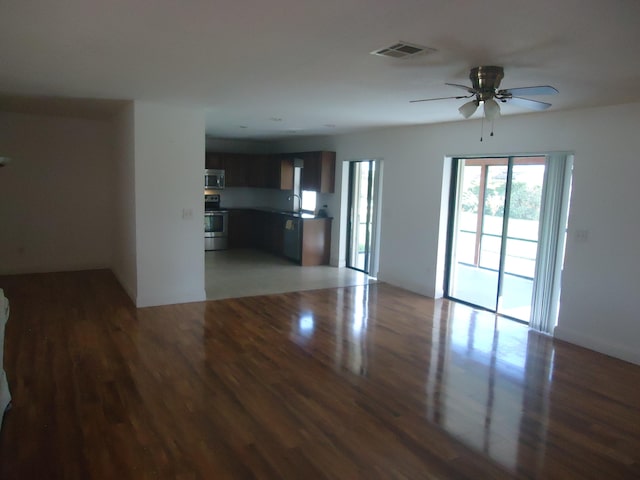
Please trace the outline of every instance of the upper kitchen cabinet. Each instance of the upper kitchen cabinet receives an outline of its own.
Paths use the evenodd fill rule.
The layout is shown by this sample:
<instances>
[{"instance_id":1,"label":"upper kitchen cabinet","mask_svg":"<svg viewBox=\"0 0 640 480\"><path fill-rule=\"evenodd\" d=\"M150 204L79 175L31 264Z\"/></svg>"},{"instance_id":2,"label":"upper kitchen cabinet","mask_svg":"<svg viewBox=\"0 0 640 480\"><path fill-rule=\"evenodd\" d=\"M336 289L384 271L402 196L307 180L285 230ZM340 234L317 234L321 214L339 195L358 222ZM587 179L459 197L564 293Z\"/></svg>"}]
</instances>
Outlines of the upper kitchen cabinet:
<instances>
[{"instance_id":1,"label":"upper kitchen cabinet","mask_svg":"<svg viewBox=\"0 0 640 480\"><path fill-rule=\"evenodd\" d=\"M280 155L252 155L248 164L248 186L253 187L286 190L293 190L293 161L284 158Z\"/></svg>"},{"instance_id":2,"label":"upper kitchen cabinet","mask_svg":"<svg viewBox=\"0 0 640 480\"><path fill-rule=\"evenodd\" d=\"M294 179L293 160L282 155L270 155L267 160L268 164L266 182L267 180L267 188L271 188L283 190L293 190L294 184Z\"/></svg>"},{"instance_id":3,"label":"upper kitchen cabinet","mask_svg":"<svg viewBox=\"0 0 640 480\"><path fill-rule=\"evenodd\" d=\"M303 160L304 164L301 181L302 189L325 193L334 193L336 155L335 152L321 151L323 152L307 152L287 154L247 154L207 152L205 163L206 169L225 169L226 187L243 187L266 188L285 190L294 190L294 160Z\"/></svg>"},{"instance_id":4,"label":"upper kitchen cabinet","mask_svg":"<svg viewBox=\"0 0 640 480\"><path fill-rule=\"evenodd\" d=\"M205 169L225 169L225 158L224 154L207 152L205 158Z\"/></svg>"},{"instance_id":5,"label":"upper kitchen cabinet","mask_svg":"<svg viewBox=\"0 0 640 480\"><path fill-rule=\"evenodd\" d=\"M247 160L247 186L257 188L268 188L268 174L270 165L269 163L269 155L261 155L255 154L249 156Z\"/></svg>"},{"instance_id":6,"label":"upper kitchen cabinet","mask_svg":"<svg viewBox=\"0 0 640 480\"><path fill-rule=\"evenodd\" d=\"M244 187L248 186L248 176L250 156L243 154L232 154L227 153L221 154L224 159L224 165L226 181L226 187Z\"/></svg>"},{"instance_id":7,"label":"upper kitchen cabinet","mask_svg":"<svg viewBox=\"0 0 640 480\"><path fill-rule=\"evenodd\" d=\"M294 160L299 158L304 161L301 182L303 190L313 191L321 193L334 193L336 152L321 151L319 152L306 152L293 154Z\"/></svg>"}]
</instances>

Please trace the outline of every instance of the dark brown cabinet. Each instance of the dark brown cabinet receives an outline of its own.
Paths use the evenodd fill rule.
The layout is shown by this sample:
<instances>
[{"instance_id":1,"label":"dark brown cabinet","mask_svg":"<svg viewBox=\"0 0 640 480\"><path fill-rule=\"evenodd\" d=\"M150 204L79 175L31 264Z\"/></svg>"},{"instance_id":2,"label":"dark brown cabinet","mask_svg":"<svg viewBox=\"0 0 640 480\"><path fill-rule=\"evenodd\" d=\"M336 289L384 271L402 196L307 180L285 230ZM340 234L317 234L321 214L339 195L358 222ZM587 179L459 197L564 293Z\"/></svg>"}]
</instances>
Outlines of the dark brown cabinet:
<instances>
[{"instance_id":1,"label":"dark brown cabinet","mask_svg":"<svg viewBox=\"0 0 640 480\"><path fill-rule=\"evenodd\" d=\"M301 257L301 266L329 265L330 260L331 230L332 218L315 218L313 219L306 219L302 220Z\"/></svg>"},{"instance_id":2,"label":"dark brown cabinet","mask_svg":"<svg viewBox=\"0 0 640 480\"><path fill-rule=\"evenodd\" d=\"M247 159L247 186L257 188L267 188L267 178L266 180L268 163L268 157L264 155L250 155Z\"/></svg>"},{"instance_id":3,"label":"dark brown cabinet","mask_svg":"<svg viewBox=\"0 0 640 480\"><path fill-rule=\"evenodd\" d=\"M205 158L205 169L225 169L225 159L224 154L216 153L211 153L207 152Z\"/></svg>"},{"instance_id":4,"label":"dark brown cabinet","mask_svg":"<svg viewBox=\"0 0 640 480\"><path fill-rule=\"evenodd\" d=\"M232 209L229 214L228 237L229 248L248 248L255 247L253 240L253 211L246 209Z\"/></svg>"},{"instance_id":5,"label":"dark brown cabinet","mask_svg":"<svg viewBox=\"0 0 640 480\"><path fill-rule=\"evenodd\" d=\"M300 218L280 213L254 209L231 209L229 216L229 248L256 248L280 256L285 256L285 233L287 221L295 221L299 223L301 229L300 242L300 258L299 262L302 266L323 265L328 265L330 260L331 232L332 218Z\"/></svg>"},{"instance_id":6,"label":"dark brown cabinet","mask_svg":"<svg viewBox=\"0 0 640 480\"><path fill-rule=\"evenodd\" d=\"M269 252L278 255L282 255L283 243L283 215L272 212L248 209L243 211L248 213L243 221L245 241L237 243L246 247L248 246ZM230 222L229 230L231 235L233 224Z\"/></svg>"},{"instance_id":7,"label":"dark brown cabinet","mask_svg":"<svg viewBox=\"0 0 640 480\"><path fill-rule=\"evenodd\" d=\"M207 152L205 158L205 169L225 169L226 187L233 186L231 187L247 186L247 155L242 154L224 153Z\"/></svg>"},{"instance_id":8,"label":"dark brown cabinet","mask_svg":"<svg viewBox=\"0 0 640 480\"><path fill-rule=\"evenodd\" d=\"M266 188L284 190L293 190L293 163L279 155L252 155L249 159L247 165L248 174L247 175L247 186L257 188Z\"/></svg>"},{"instance_id":9,"label":"dark brown cabinet","mask_svg":"<svg viewBox=\"0 0 640 480\"><path fill-rule=\"evenodd\" d=\"M284 226L286 218L284 215L278 214L269 214L268 221L265 230L265 234L266 250L277 255L282 255L284 246Z\"/></svg>"},{"instance_id":10,"label":"dark brown cabinet","mask_svg":"<svg viewBox=\"0 0 640 480\"><path fill-rule=\"evenodd\" d=\"M248 166L249 156L242 154L221 154L224 159L224 163L226 182L226 187L243 187L247 186Z\"/></svg>"},{"instance_id":11,"label":"dark brown cabinet","mask_svg":"<svg viewBox=\"0 0 640 480\"><path fill-rule=\"evenodd\" d=\"M323 151L317 152L304 152L293 154L294 158L303 160L302 178L301 179L302 189L322 193L334 193L335 173L335 166L336 156L335 152Z\"/></svg>"},{"instance_id":12,"label":"dark brown cabinet","mask_svg":"<svg viewBox=\"0 0 640 480\"><path fill-rule=\"evenodd\" d=\"M292 160L281 155L270 155L267 160L268 165L266 173L266 187L269 188L284 190L293 190L294 176L293 162Z\"/></svg>"},{"instance_id":13,"label":"dark brown cabinet","mask_svg":"<svg viewBox=\"0 0 640 480\"><path fill-rule=\"evenodd\" d=\"M284 190L293 190L294 174L294 159L303 160L304 164L301 181L302 189L325 193L334 193L336 155L335 152L321 151L319 152L306 152L287 154L272 154L268 155L224 153L207 152L205 160L205 169L226 169L226 187L242 187L265 188Z\"/></svg>"}]
</instances>

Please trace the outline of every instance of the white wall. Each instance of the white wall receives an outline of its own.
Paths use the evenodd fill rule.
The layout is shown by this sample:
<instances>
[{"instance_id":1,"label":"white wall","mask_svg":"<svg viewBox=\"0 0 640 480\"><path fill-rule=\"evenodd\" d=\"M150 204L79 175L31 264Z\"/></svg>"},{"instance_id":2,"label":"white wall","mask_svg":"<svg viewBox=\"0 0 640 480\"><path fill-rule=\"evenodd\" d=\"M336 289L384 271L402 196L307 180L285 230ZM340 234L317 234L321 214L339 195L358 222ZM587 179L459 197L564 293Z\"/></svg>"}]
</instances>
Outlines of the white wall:
<instances>
[{"instance_id":1,"label":"white wall","mask_svg":"<svg viewBox=\"0 0 640 480\"><path fill-rule=\"evenodd\" d=\"M557 337L640 364L640 322L637 318L637 296L640 291L640 259L636 246L640 240L640 223L636 205L640 200L640 163L637 158L640 147L640 119L637 114L640 104L504 117L495 122L495 136L479 143L480 121L466 121L446 124L389 129L341 136L299 140L278 145L279 149L291 151L327 149L338 151L337 193L342 181L342 161L382 157L384 165L379 279L430 296L441 296L444 267L446 212L442 202L448 197L445 178L449 167L445 157L457 155L531 153L554 151L575 151L573 191L569 222L569 234L563 278L559 324L556 330ZM578 242L575 233L586 229L588 236L587 242ZM340 248L340 236L335 232L331 249ZM343 227L343 218L336 221Z\"/></svg>"},{"instance_id":2,"label":"white wall","mask_svg":"<svg viewBox=\"0 0 640 480\"><path fill-rule=\"evenodd\" d=\"M115 193L113 205L115 217L113 251L113 271L123 287L134 301L137 297L137 268L136 245L136 217L135 194L135 145L134 122L134 105L131 101L114 119L114 168L115 172L114 185Z\"/></svg>"},{"instance_id":3,"label":"white wall","mask_svg":"<svg viewBox=\"0 0 640 480\"><path fill-rule=\"evenodd\" d=\"M137 307L204 300L204 245L203 160L205 153L204 111L200 110L136 101L133 106L135 167L135 203L137 279L137 292L136 303Z\"/></svg>"},{"instance_id":4,"label":"white wall","mask_svg":"<svg viewBox=\"0 0 640 480\"><path fill-rule=\"evenodd\" d=\"M78 270L110 267L113 223L113 210L111 204L113 196L112 127L110 122L77 118L6 113L0 113L0 154L15 159L9 166L0 169L0 274Z\"/></svg>"}]
</instances>

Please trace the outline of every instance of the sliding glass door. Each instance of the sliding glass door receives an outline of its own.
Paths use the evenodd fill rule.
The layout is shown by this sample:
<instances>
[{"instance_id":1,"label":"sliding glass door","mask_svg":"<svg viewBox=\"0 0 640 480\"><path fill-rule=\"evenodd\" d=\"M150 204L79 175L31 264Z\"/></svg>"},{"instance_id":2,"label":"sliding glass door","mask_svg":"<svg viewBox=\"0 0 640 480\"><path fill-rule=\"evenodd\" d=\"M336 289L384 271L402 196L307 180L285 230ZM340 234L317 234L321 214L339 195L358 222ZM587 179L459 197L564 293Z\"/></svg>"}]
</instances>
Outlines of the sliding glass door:
<instances>
[{"instance_id":1,"label":"sliding glass door","mask_svg":"<svg viewBox=\"0 0 640 480\"><path fill-rule=\"evenodd\" d=\"M540 213L545 166L545 156L513 157L456 159L454 168L455 192L450 230L448 281L446 287L446 293L449 297L527 322L530 318L533 286L535 278Z\"/></svg>"},{"instance_id":2,"label":"sliding glass door","mask_svg":"<svg viewBox=\"0 0 640 480\"><path fill-rule=\"evenodd\" d=\"M347 246L347 267L369 274L371 269L372 247L374 228L374 187L376 162L372 160L349 162L349 191L348 206L349 212Z\"/></svg>"}]
</instances>

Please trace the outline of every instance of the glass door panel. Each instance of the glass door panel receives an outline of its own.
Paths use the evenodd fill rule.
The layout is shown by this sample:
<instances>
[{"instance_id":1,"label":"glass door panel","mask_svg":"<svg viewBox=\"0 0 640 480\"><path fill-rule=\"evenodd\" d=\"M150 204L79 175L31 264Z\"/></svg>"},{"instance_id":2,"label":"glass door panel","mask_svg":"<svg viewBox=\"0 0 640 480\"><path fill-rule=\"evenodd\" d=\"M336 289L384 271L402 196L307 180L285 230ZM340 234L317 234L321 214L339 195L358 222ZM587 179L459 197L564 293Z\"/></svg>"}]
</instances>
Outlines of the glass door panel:
<instances>
[{"instance_id":1,"label":"glass door panel","mask_svg":"<svg viewBox=\"0 0 640 480\"><path fill-rule=\"evenodd\" d=\"M498 269L500 260L502 221L502 211L498 207L501 196L504 205L504 185L506 178L500 166L496 167L476 164L473 160L460 161L459 174L459 184L456 205L456 225L450 267L449 296L459 300L489 309L495 308L498 291Z\"/></svg>"},{"instance_id":2,"label":"glass door panel","mask_svg":"<svg viewBox=\"0 0 640 480\"><path fill-rule=\"evenodd\" d=\"M447 296L468 303L527 322L530 318L533 284L538 246L538 230L545 165L545 157L459 159L457 166L456 192L453 222L450 231L450 245Z\"/></svg>"},{"instance_id":3,"label":"glass door panel","mask_svg":"<svg viewBox=\"0 0 640 480\"><path fill-rule=\"evenodd\" d=\"M369 273L373 227L373 184L375 176L375 161L355 161L350 163L349 174L349 215L347 267Z\"/></svg>"},{"instance_id":4,"label":"glass door panel","mask_svg":"<svg viewBox=\"0 0 640 480\"><path fill-rule=\"evenodd\" d=\"M503 277L500 301L498 305L498 312L520 320L528 322L530 317L533 285L538 247L539 224L543 182L545 169L544 158L533 159L527 158L515 158L513 167L508 209L509 215L506 237L506 245ZM538 160L538 164L518 164L522 162L530 162Z\"/></svg>"}]
</instances>

